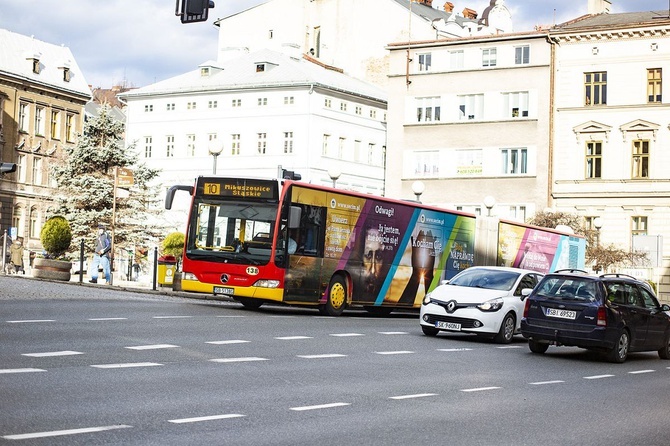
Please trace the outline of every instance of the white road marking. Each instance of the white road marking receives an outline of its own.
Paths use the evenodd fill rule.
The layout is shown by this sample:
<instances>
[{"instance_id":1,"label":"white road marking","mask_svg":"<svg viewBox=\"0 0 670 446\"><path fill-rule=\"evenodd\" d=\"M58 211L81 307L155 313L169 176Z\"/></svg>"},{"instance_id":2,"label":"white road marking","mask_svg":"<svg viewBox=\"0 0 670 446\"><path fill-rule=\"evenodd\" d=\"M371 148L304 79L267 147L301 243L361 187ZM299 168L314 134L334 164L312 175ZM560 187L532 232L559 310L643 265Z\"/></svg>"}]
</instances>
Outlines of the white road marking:
<instances>
[{"instance_id":1,"label":"white road marking","mask_svg":"<svg viewBox=\"0 0 670 446\"><path fill-rule=\"evenodd\" d=\"M31 368L20 368L18 369L0 369L0 374L21 373L41 372L45 372L47 371L43 369Z\"/></svg>"},{"instance_id":2,"label":"white road marking","mask_svg":"<svg viewBox=\"0 0 670 446\"><path fill-rule=\"evenodd\" d=\"M446 349L437 349L438 351L449 352L453 352L470 351L474 349L469 348L448 348Z\"/></svg>"},{"instance_id":3,"label":"white road marking","mask_svg":"<svg viewBox=\"0 0 670 446\"><path fill-rule=\"evenodd\" d=\"M137 350L146 350L159 349L174 348L178 348L178 346L169 344L157 344L153 345L149 345L137 346L125 347L126 349Z\"/></svg>"},{"instance_id":4,"label":"white road marking","mask_svg":"<svg viewBox=\"0 0 670 446\"><path fill-rule=\"evenodd\" d=\"M70 435L86 433L99 432L117 429L130 428L133 426L125 425L115 425L113 426L105 426L85 428L64 430L41 432L3 436L2 438L10 440L20 440L40 438Z\"/></svg>"},{"instance_id":5,"label":"white road marking","mask_svg":"<svg viewBox=\"0 0 670 446\"><path fill-rule=\"evenodd\" d=\"M656 371L654 370L648 369L650 370L643 370L633 371L627 372L630 374L638 374L651 373Z\"/></svg>"},{"instance_id":6,"label":"white road marking","mask_svg":"<svg viewBox=\"0 0 670 446\"><path fill-rule=\"evenodd\" d=\"M513 346L498 346L495 348L502 349L514 349L523 348L520 346L515 345Z\"/></svg>"},{"instance_id":7,"label":"white road marking","mask_svg":"<svg viewBox=\"0 0 670 446\"><path fill-rule=\"evenodd\" d=\"M534 382L528 383L531 385L542 385L553 384L564 383L564 381L560 380L553 380L551 381Z\"/></svg>"},{"instance_id":8,"label":"white road marking","mask_svg":"<svg viewBox=\"0 0 670 446\"><path fill-rule=\"evenodd\" d=\"M5 321L8 323L32 323L51 322L55 322L55 320L50 320L52 319L46 320L47 319L43 320L15 320Z\"/></svg>"},{"instance_id":9,"label":"white road marking","mask_svg":"<svg viewBox=\"0 0 670 446\"><path fill-rule=\"evenodd\" d=\"M396 331L397 332L390 331L392 332L378 332L379 334L388 335L404 335L408 334L408 332Z\"/></svg>"},{"instance_id":10,"label":"white road marking","mask_svg":"<svg viewBox=\"0 0 670 446\"><path fill-rule=\"evenodd\" d=\"M174 315L176 316L154 316L153 319L178 319L191 318L194 316L188 316L184 315L180 316L178 315Z\"/></svg>"},{"instance_id":11,"label":"white road marking","mask_svg":"<svg viewBox=\"0 0 670 446\"><path fill-rule=\"evenodd\" d=\"M224 363L247 362L262 361L266 361L270 359L258 357L239 357L237 358L222 358L210 359L211 362Z\"/></svg>"},{"instance_id":12,"label":"white road marking","mask_svg":"<svg viewBox=\"0 0 670 446\"><path fill-rule=\"evenodd\" d=\"M62 356L77 355L81 355L85 353L74 351L55 351L53 352L32 353L28 353L22 354L22 356L35 357L49 357Z\"/></svg>"},{"instance_id":13,"label":"white road marking","mask_svg":"<svg viewBox=\"0 0 670 446\"><path fill-rule=\"evenodd\" d=\"M220 315L215 317L220 318L243 318L247 316L242 315Z\"/></svg>"},{"instance_id":14,"label":"white road marking","mask_svg":"<svg viewBox=\"0 0 670 446\"><path fill-rule=\"evenodd\" d=\"M502 387L483 387L481 388L461 389L462 392L476 392L492 390L500 389Z\"/></svg>"},{"instance_id":15,"label":"white road marking","mask_svg":"<svg viewBox=\"0 0 670 446\"><path fill-rule=\"evenodd\" d=\"M613 377L616 375L606 374L605 375L601 375L587 376L583 378L586 379L590 379L588 380L595 379L599 379Z\"/></svg>"},{"instance_id":16,"label":"white road marking","mask_svg":"<svg viewBox=\"0 0 670 446\"><path fill-rule=\"evenodd\" d=\"M321 354L319 355L297 355L298 357L306 359L316 359L333 358L346 357L346 355L342 354Z\"/></svg>"},{"instance_id":17,"label":"white road marking","mask_svg":"<svg viewBox=\"0 0 670 446\"><path fill-rule=\"evenodd\" d=\"M122 320L126 320L129 318L121 317L107 317L105 318L91 318L87 320L92 321L109 321Z\"/></svg>"},{"instance_id":18,"label":"white road marking","mask_svg":"<svg viewBox=\"0 0 670 446\"><path fill-rule=\"evenodd\" d=\"M105 364L91 365L91 367L96 368L107 369L124 368L147 367L157 366L161 366L164 364L147 362L141 363L127 363L109 364Z\"/></svg>"},{"instance_id":19,"label":"white road marking","mask_svg":"<svg viewBox=\"0 0 670 446\"><path fill-rule=\"evenodd\" d=\"M168 422L177 424L184 423L189 423L206 421L226 419L237 418L243 417L246 415L238 414L223 414L221 415L217 415L198 417L180 419L168 420Z\"/></svg>"},{"instance_id":20,"label":"white road marking","mask_svg":"<svg viewBox=\"0 0 670 446\"><path fill-rule=\"evenodd\" d=\"M208 344L219 345L238 344L244 343L248 343L251 341L243 340L226 340L222 341L211 341L205 342Z\"/></svg>"},{"instance_id":21,"label":"white road marking","mask_svg":"<svg viewBox=\"0 0 670 446\"><path fill-rule=\"evenodd\" d=\"M307 336L286 336L284 337L276 337L273 339L282 340L296 340L309 339L313 339L313 337Z\"/></svg>"},{"instance_id":22,"label":"white road marking","mask_svg":"<svg viewBox=\"0 0 670 446\"><path fill-rule=\"evenodd\" d=\"M341 403L334 403L318 405L296 407L290 408L290 410L297 411L301 411L314 410L330 408L346 406L351 405L350 403L345 403L339 402Z\"/></svg>"},{"instance_id":23,"label":"white road marking","mask_svg":"<svg viewBox=\"0 0 670 446\"><path fill-rule=\"evenodd\" d=\"M349 337L364 336L363 334L357 333L338 333L334 334L330 334L330 336L337 337Z\"/></svg>"},{"instance_id":24,"label":"white road marking","mask_svg":"<svg viewBox=\"0 0 670 446\"><path fill-rule=\"evenodd\" d=\"M420 394L414 394L395 396L389 397L389 399L400 400L416 398L420 398L433 396L437 396L439 394L431 393L424 393Z\"/></svg>"},{"instance_id":25,"label":"white road marking","mask_svg":"<svg viewBox=\"0 0 670 446\"><path fill-rule=\"evenodd\" d=\"M383 355L392 355L407 354L411 354L415 352L411 351L378 351L380 352L375 352L376 354Z\"/></svg>"}]
</instances>

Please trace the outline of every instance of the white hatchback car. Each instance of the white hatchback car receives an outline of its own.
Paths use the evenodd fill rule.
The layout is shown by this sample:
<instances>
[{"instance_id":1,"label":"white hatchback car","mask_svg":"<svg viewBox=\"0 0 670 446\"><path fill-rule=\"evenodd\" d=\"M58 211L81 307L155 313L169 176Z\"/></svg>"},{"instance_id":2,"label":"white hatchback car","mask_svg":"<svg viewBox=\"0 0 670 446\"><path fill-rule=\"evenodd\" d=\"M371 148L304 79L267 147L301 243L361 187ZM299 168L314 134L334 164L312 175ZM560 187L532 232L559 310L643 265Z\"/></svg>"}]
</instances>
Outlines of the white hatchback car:
<instances>
[{"instance_id":1,"label":"white hatchback car","mask_svg":"<svg viewBox=\"0 0 670 446\"><path fill-rule=\"evenodd\" d=\"M507 267L483 267L475 266L462 271L448 281L444 281L424 298L420 311L420 322L424 335L435 336L441 331L472 333L492 337L498 343L510 343L514 335L520 331L520 323L524 308L524 297L521 290L533 288L544 275L536 271Z\"/></svg>"}]
</instances>

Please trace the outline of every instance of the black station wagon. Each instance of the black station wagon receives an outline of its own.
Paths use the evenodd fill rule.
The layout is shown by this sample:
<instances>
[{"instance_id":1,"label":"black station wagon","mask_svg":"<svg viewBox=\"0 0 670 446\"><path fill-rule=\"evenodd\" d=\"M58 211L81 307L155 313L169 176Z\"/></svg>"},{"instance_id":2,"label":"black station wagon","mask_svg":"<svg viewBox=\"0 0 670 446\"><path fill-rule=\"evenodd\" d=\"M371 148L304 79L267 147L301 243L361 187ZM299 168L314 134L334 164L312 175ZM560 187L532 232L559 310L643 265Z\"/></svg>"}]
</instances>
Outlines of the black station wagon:
<instances>
[{"instance_id":1,"label":"black station wagon","mask_svg":"<svg viewBox=\"0 0 670 446\"><path fill-rule=\"evenodd\" d=\"M608 274L592 276L581 270L561 270L545 276L529 295L526 301L520 329L523 336L528 339L530 350L535 353L545 353L550 345L574 346L606 352L610 361L620 363L625 361L629 352L642 351L657 351L661 359L670 359L670 306L660 304L648 283L622 274Z\"/></svg>"}]
</instances>

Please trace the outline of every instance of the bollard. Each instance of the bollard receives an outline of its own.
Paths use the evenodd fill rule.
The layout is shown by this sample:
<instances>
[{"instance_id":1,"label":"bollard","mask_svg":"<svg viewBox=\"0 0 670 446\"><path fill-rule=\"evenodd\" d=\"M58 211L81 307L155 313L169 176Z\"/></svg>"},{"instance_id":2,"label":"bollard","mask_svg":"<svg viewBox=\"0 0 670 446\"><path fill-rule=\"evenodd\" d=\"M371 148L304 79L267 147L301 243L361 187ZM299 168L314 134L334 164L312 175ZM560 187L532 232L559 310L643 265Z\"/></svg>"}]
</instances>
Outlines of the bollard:
<instances>
[{"instance_id":1,"label":"bollard","mask_svg":"<svg viewBox=\"0 0 670 446\"><path fill-rule=\"evenodd\" d=\"M85 246L84 241L84 239L82 239L80 245L80 249L79 270L79 283L83 283L83 273L84 253Z\"/></svg>"},{"instance_id":2,"label":"bollard","mask_svg":"<svg viewBox=\"0 0 670 446\"><path fill-rule=\"evenodd\" d=\"M153 274L153 290L156 291L157 289L157 263L158 257L157 253L158 251L158 247L155 247L154 250Z\"/></svg>"}]
</instances>

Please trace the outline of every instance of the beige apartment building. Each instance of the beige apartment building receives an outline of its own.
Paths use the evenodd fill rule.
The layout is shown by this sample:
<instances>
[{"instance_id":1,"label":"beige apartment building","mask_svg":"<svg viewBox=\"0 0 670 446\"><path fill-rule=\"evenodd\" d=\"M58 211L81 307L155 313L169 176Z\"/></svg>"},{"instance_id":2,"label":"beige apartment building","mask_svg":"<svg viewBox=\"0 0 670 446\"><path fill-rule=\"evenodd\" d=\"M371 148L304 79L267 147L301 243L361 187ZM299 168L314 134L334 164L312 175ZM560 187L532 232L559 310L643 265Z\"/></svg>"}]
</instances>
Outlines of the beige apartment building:
<instances>
[{"instance_id":1,"label":"beige apartment building","mask_svg":"<svg viewBox=\"0 0 670 446\"><path fill-rule=\"evenodd\" d=\"M37 40L31 37L0 29L0 146L0 157L2 162L17 163L17 172L4 175L0 180L0 237L4 234L23 237L26 250L41 250L40 231L51 202L53 183L49 176L49 168L64 146L74 144L77 133L82 132L84 107L91 95L89 88L69 48Z\"/></svg>"}]
</instances>

